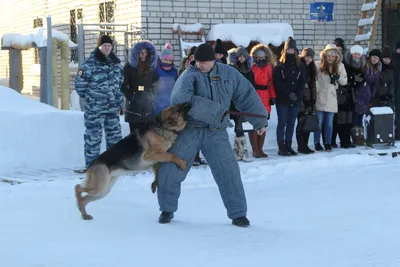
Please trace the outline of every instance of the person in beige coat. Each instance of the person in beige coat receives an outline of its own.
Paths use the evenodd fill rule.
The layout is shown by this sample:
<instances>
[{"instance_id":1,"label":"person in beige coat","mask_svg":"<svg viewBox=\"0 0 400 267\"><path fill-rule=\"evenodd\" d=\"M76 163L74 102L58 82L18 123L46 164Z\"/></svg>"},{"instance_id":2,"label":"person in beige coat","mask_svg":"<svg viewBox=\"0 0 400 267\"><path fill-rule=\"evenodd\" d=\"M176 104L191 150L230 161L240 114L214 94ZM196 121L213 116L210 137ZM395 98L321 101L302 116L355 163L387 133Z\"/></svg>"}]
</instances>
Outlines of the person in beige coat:
<instances>
[{"instance_id":1,"label":"person in beige coat","mask_svg":"<svg viewBox=\"0 0 400 267\"><path fill-rule=\"evenodd\" d=\"M316 102L316 113L319 119L319 126L320 130L324 125L325 150L329 152L332 150L331 145L332 140L333 122L334 114L338 112L337 95L336 94L339 84L343 86L347 85L347 74L343 63L341 62L342 56L336 45L332 44L328 44L320 55L320 60L316 62L317 71L316 92L317 97ZM315 149L318 151L322 151L323 149L320 143L321 132L314 132L314 139Z\"/></svg>"}]
</instances>

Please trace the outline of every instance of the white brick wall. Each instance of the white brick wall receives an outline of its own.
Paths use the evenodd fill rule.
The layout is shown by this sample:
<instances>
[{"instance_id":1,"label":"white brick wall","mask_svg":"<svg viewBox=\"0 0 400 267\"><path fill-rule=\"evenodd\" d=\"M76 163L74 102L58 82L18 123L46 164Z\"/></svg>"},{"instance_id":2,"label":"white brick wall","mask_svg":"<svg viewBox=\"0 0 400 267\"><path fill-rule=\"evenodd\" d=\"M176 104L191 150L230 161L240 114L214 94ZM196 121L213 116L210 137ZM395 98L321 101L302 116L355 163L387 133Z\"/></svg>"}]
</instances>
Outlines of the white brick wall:
<instances>
[{"instance_id":1,"label":"white brick wall","mask_svg":"<svg viewBox=\"0 0 400 267\"><path fill-rule=\"evenodd\" d=\"M174 45L176 64L180 62L180 54L178 50L178 36L172 32L172 23L190 24L195 23L203 23L207 35L211 25L219 23L254 23L287 22L292 25L299 49L309 46L315 49L318 54L326 44L330 43L337 37L343 38L348 46L353 44L360 15L360 11L363 0L335 0L335 20L331 22L309 22L309 0L168 0L115 0L116 5L115 16L115 23L122 24L133 24L146 30L145 38L153 42L160 51L167 41ZM99 23L98 5L104 0L63 0L53 1L31 0L9 0L2 4L0 19L0 34L14 32L24 34L31 33L33 25L33 18L42 17L45 24L45 14L51 14L54 28L70 34L69 17L69 11L77 7L83 8L83 23ZM32 88L39 88L40 76L34 71L40 66L33 66L34 54L33 50L23 51L24 83L24 93L36 93ZM0 51L0 78L8 76L8 51ZM98 32L85 35L85 53L86 57L94 48L97 40ZM381 26L379 23L376 41L376 47L381 47ZM116 34L116 40L119 45L124 43L123 34ZM184 36L184 40L199 40L199 36ZM122 47L118 45L118 55L122 55ZM74 75L71 75L71 87L72 89Z\"/></svg>"}]
</instances>

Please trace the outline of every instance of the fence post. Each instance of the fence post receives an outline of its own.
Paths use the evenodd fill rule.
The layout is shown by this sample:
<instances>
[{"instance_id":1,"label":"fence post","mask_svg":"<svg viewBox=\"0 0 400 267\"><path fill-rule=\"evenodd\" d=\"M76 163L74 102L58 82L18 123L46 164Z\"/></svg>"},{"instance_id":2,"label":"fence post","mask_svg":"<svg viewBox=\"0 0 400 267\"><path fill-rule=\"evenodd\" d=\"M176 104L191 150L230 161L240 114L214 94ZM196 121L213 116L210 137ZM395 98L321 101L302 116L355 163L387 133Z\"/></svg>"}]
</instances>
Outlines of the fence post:
<instances>
[{"instance_id":1,"label":"fence post","mask_svg":"<svg viewBox=\"0 0 400 267\"><path fill-rule=\"evenodd\" d=\"M23 87L22 65L22 54L20 49L9 48L9 64L10 68L9 73L9 87L15 90L20 93Z\"/></svg>"},{"instance_id":2,"label":"fence post","mask_svg":"<svg viewBox=\"0 0 400 267\"><path fill-rule=\"evenodd\" d=\"M49 90L47 82L47 73L46 75L47 68L46 64L47 60L47 49L44 45L43 47L39 47L40 68L40 102L47 104L48 104L48 97L47 90Z\"/></svg>"},{"instance_id":3,"label":"fence post","mask_svg":"<svg viewBox=\"0 0 400 267\"><path fill-rule=\"evenodd\" d=\"M78 20L77 24L78 26L77 36L78 44L77 48L78 62L78 68L80 68L84 62L84 57L85 53L84 49L84 30L83 25L81 20ZM80 106L82 111L84 110L84 106L85 102L83 98L80 97Z\"/></svg>"},{"instance_id":4,"label":"fence post","mask_svg":"<svg viewBox=\"0 0 400 267\"><path fill-rule=\"evenodd\" d=\"M46 47L47 45L46 70L46 74L47 92L47 98L48 102L47 104L58 107L58 103L52 103L53 101L53 92L52 87L53 83L52 78L52 70L53 66L52 61L52 27L51 16L47 14L47 42Z\"/></svg>"}]
</instances>

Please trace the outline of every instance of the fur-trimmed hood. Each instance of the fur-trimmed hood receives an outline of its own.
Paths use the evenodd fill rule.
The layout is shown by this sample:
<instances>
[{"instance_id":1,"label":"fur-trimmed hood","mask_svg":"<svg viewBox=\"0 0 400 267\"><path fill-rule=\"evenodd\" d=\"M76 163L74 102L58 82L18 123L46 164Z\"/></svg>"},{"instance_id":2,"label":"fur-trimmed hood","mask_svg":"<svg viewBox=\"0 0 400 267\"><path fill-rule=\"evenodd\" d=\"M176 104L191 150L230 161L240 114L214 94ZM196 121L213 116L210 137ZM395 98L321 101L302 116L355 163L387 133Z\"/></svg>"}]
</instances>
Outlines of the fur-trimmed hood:
<instances>
[{"instance_id":1,"label":"fur-trimmed hood","mask_svg":"<svg viewBox=\"0 0 400 267\"><path fill-rule=\"evenodd\" d=\"M259 44L255 46L251 49L250 55L253 59L254 64L257 61L255 60L257 56L256 55L257 51L261 50L265 53L267 62L273 65L274 65L275 62L273 53L272 52L269 48L269 47L263 44Z\"/></svg>"},{"instance_id":2,"label":"fur-trimmed hood","mask_svg":"<svg viewBox=\"0 0 400 267\"><path fill-rule=\"evenodd\" d=\"M140 52L142 49L146 49L148 51L148 55L150 59L150 64L152 69L156 69L157 65L158 55L157 51L155 47L151 42L147 40L144 40L137 43L130 49L129 54L129 63L132 67L137 68L139 64L139 56Z\"/></svg>"},{"instance_id":3,"label":"fur-trimmed hood","mask_svg":"<svg viewBox=\"0 0 400 267\"><path fill-rule=\"evenodd\" d=\"M228 64L236 68L237 68L239 63L238 58L241 55L245 56L248 69L251 70L253 63L253 58L252 58L244 47L238 46L240 47L230 49L228 52Z\"/></svg>"},{"instance_id":4,"label":"fur-trimmed hood","mask_svg":"<svg viewBox=\"0 0 400 267\"><path fill-rule=\"evenodd\" d=\"M325 49L321 51L320 55L320 59L321 61L324 60L324 56L325 56L327 52L331 51L335 51L336 52L338 56L336 60L336 61L338 64L342 62L343 57L340 51L336 45L334 44L329 44L324 48Z\"/></svg>"}]
</instances>

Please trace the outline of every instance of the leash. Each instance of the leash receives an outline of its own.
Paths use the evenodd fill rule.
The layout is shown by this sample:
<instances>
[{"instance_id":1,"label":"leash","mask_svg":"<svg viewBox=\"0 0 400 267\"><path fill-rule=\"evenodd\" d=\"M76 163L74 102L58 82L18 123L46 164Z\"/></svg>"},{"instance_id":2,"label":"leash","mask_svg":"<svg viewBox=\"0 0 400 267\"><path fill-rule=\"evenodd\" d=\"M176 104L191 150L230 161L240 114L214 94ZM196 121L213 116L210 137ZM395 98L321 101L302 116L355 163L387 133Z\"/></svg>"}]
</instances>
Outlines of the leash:
<instances>
[{"instance_id":1,"label":"leash","mask_svg":"<svg viewBox=\"0 0 400 267\"><path fill-rule=\"evenodd\" d=\"M259 114L249 113L245 112L231 111L227 111L227 115L228 114L239 116L245 116L254 117L267 118L267 116Z\"/></svg>"}]
</instances>

